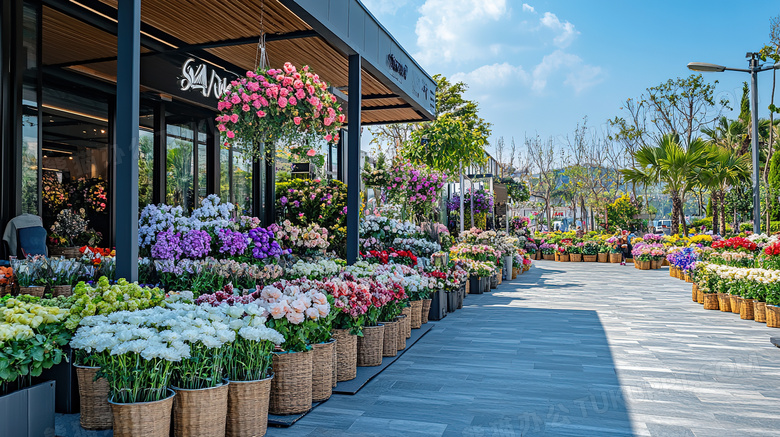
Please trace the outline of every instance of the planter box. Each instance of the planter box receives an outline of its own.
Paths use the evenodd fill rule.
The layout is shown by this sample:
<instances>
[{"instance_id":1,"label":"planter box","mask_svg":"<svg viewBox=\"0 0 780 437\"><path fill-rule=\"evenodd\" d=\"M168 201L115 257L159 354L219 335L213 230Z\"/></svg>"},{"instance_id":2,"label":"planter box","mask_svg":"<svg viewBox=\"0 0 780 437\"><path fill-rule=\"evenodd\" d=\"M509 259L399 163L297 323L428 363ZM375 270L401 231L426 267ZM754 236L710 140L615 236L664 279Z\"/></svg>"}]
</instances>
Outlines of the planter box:
<instances>
[{"instance_id":1,"label":"planter box","mask_svg":"<svg viewBox=\"0 0 780 437\"><path fill-rule=\"evenodd\" d=\"M457 309L461 309L463 305L463 302L466 296L466 289L467 281L466 281L460 286L458 296L458 304Z\"/></svg>"},{"instance_id":2,"label":"planter box","mask_svg":"<svg viewBox=\"0 0 780 437\"><path fill-rule=\"evenodd\" d=\"M444 289L440 289L430 294L432 301L428 316L429 320L437 321L441 320L446 316L448 307L447 293Z\"/></svg>"},{"instance_id":3,"label":"planter box","mask_svg":"<svg viewBox=\"0 0 780 437\"><path fill-rule=\"evenodd\" d=\"M54 411L55 407L55 381L50 381L20 390L4 396L0 397L0 435L4 436L25 437L38 437L42 436L54 437L55 433Z\"/></svg>"},{"instance_id":4,"label":"planter box","mask_svg":"<svg viewBox=\"0 0 780 437\"><path fill-rule=\"evenodd\" d=\"M482 292L483 294L489 292L490 292L491 286L491 277L482 277L481 276L480 281Z\"/></svg>"},{"instance_id":5,"label":"planter box","mask_svg":"<svg viewBox=\"0 0 780 437\"><path fill-rule=\"evenodd\" d=\"M446 292L447 300L447 312L450 313L455 312L458 308L458 304L460 293L460 289Z\"/></svg>"},{"instance_id":6,"label":"planter box","mask_svg":"<svg viewBox=\"0 0 780 437\"><path fill-rule=\"evenodd\" d=\"M476 276L470 276L469 279L470 294L483 294L484 292L483 282L483 278Z\"/></svg>"},{"instance_id":7,"label":"planter box","mask_svg":"<svg viewBox=\"0 0 780 437\"><path fill-rule=\"evenodd\" d=\"M59 364L47 369L43 370L42 375L34 380L35 383L40 383L51 380L56 381L55 408L55 412L65 414L74 414L79 412L80 408L80 400L76 372L74 365L74 354L68 345L63 348L63 359Z\"/></svg>"}]
</instances>

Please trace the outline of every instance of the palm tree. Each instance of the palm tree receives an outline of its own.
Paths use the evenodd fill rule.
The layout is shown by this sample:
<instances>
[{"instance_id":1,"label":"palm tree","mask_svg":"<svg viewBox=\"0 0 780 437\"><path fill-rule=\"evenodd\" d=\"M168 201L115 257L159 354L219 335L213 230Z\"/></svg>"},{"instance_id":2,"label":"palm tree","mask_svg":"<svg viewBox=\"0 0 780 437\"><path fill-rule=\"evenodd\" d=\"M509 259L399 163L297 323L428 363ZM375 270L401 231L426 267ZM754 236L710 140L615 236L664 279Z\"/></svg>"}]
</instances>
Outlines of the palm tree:
<instances>
[{"instance_id":1,"label":"palm tree","mask_svg":"<svg viewBox=\"0 0 780 437\"><path fill-rule=\"evenodd\" d=\"M726 231L725 210L725 193L728 187L735 185L749 177L751 167L749 155L745 154L740 154L735 150L713 145L710 152L706 167L699 173L699 179L704 185L709 187L712 191L713 230L723 235Z\"/></svg>"},{"instance_id":2,"label":"palm tree","mask_svg":"<svg viewBox=\"0 0 780 437\"><path fill-rule=\"evenodd\" d=\"M635 186L639 185L643 187L645 208L646 213L649 218L650 211L649 207L650 207L648 195L647 191L649 186L655 185L658 181L656 176L650 171L646 169L631 168L629 169L620 170L625 178L627 183L630 183Z\"/></svg>"},{"instance_id":3,"label":"palm tree","mask_svg":"<svg viewBox=\"0 0 780 437\"><path fill-rule=\"evenodd\" d=\"M672 227L677 233L682 220L683 231L686 235L688 230L683 207L686 194L698 183L697 174L704 167L709 151L709 143L699 138L692 140L686 149L682 146L678 135L672 134L667 134L661 137L656 146L644 146L633 155L648 179L654 182L664 184L672 200ZM623 174L628 177L637 176L630 171L623 170Z\"/></svg>"}]
</instances>

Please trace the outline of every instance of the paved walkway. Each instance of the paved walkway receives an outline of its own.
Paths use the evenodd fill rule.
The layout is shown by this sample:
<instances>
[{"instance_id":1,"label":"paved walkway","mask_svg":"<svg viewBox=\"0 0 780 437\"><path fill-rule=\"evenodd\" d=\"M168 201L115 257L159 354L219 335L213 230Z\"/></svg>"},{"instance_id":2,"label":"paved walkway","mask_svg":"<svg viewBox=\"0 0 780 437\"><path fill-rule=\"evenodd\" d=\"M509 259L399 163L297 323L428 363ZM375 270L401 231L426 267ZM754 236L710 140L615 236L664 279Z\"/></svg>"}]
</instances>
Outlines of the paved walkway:
<instances>
[{"instance_id":1,"label":"paved walkway","mask_svg":"<svg viewBox=\"0 0 780 437\"><path fill-rule=\"evenodd\" d=\"M463 309L447 317L400 359L354 396L337 395L288 429L269 428L268 436L606 436L780 436L780 418L776 413L780 400L780 350L770 344L769 337L780 333L754 321L739 320L738 315L704 310L690 299L690 285L668 276L668 270L641 271L612 264L537 262L531 271L483 296L469 295Z\"/></svg>"}]
</instances>

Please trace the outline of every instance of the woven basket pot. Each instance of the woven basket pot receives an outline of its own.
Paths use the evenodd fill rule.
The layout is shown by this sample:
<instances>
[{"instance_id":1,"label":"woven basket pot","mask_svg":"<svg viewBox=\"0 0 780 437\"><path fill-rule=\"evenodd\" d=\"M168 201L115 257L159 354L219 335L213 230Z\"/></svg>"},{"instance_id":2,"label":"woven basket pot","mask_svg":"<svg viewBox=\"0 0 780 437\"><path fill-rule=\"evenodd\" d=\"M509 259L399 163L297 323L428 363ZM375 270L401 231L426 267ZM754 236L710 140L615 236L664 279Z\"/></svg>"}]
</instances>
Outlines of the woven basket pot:
<instances>
[{"instance_id":1,"label":"woven basket pot","mask_svg":"<svg viewBox=\"0 0 780 437\"><path fill-rule=\"evenodd\" d=\"M363 337L358 337L357 346L357 366L364 367L380 366L382 362L384 335L384 326L380 324L376 326L365 326L363 329Z\"/></svg>"},{"instance_id":2,"label":"woven basket pot","mask_svg":"<svg viewBox=\"0 0 780 437\"><path fill-rule=\"evenodd\" d=\"M753 313L755 321L761 323L766 323L766 303L756 300L755 299L753 303L754 307L754 311Z\"/></svg>"},{"instance_id":3,"label":"woven basket pot","mask_svg":"<svg viewBox=\"0 0 780 437\"><path fill-rule=\"evenodd\" d=\"M356 376L357 354L357 336L350 334L348 329L333 329L333 336L336 340L337 360L337 382L353 380Z\"/></svg>"},{"instance_id":4,"label":"woven basket pot","mask_svg":"<svg viewBox=\"0 0 780 437\"><path fill-rule=\"evenodd\" d=\"M697 303L702 304L704 303L704 294L701 289L700 290L697 286Z\"/></svg>"},{"instance_id":5,"label":"woven basket pot","mask_svg":"<svg viewBox=\"0 0 780 437\"><path fill-rule=\"evenodd\" d=\"M691 275L689 274L685 274L685 281L689 283L692 283L693 281L693 279Z\"/></svg>"},{"instance_id":6,"label":"woven basket pot","mask_svg":"<svg viewBox=\"0 0 780 437\"><path fill-rule=\"evenodd\" d=\"M422 299L421 318L421 323L424 324L428 323L429 319L429 314L432 302L432 299L424 299L423 301Z\"/></svg>"},{"instance_id":7,"label":"woven basket pot","mask_svg":"<svg viewBox=\"0 0 780 437\"><path fill-rule=\"evenodd\" d=\"M397 322L396 332L397 330L396 346L398 351L405 349L406 345L406 327L408 324L408 316L403 314L396 318Z\"/></svg>"},{"instance_id":8,"label":"woven basket pot","mask_svg":"<svg viewBox=\"0 0 780 437\"><path fill-rule=\"evenodd\" d=\"M730 295L726 293L717 293L719 302L719 308L721 312L731 312L731 302Z\"/></svg>"},{"instance_id":9,"label":"woven basket pot","mask_svg":"<svg viewBox=\"0 0 780 437\"><path fill-rule=\"evenodd\" d=\"M740 314L740 308L742 300L742 298L738 296L733 295L729 295L730 299L730 302L731 312L736 314Z\"/></svg>"},{"instance_id":10,"label":"woven basket pot","mask_svg":"<svg viewBox=\"0 0 780 437\"><path fill-rule=\"evenodd\" d=\"M691 288L692 290L692 300L693 302L697 302L698 288L697 284L693 283Z\"/></svg>"},{"instance_id":11,"label":"woven basket pot","mask_svg":"<svg viewBox=\"0 0 780 437\"><path fill-rule=\"evenodd\" d=\"M52 287L52 296L55 297L61 296L68 297L72 295L72 286L70 285L57 285Z\"/></svg>"},{"instance_id":12,"label":"woven basket pot","mask_svg":"<svg viewBox=\"0 0 780 437\"><path fill-rule=\"evenodd\" d=\"M118 437L170 437L172 409L175 394L172 390L168 389L169 396L162 400L152 402L132 403L115 403L109 400L111 406L113 419L113 436Z\"/></svg>"},{"instance_id":13,"label":"woven basket pot","mask_svg":"<svg viewBox=\"0 0 780 437\"><path fill-rule=\"evenodd\" d=\"M703 295L703 306L705 310L719 310L719 305L717 293L707 293Z\"/></svg>"},{"instance_id":14,"label":"woven basket pot","mask_svg":"<svg viewBox=\"0 0 780 437\"><path fill-rule=\"evenodd\" d=\"M609 262L612 263L621 263L622 261L622 255L619 253L610 253L609 256Z\"/></svg>"},{"instance_id":15,"label":"woven basket pot","mask_svg":"<svg viewBox=\"0 0 780 437\"><path fill-rule=\"evenodd\" d=\"M766 305L766 321L767 327L774 328L780 328L780 307L772 305Z\"/></svg>"},{"instance_id":16,"label":"woven basket pot","mask_svg":"<svg viewBox=\"0 0 780 437\"><path fill-rule=\"evenodd\" d=\"M337 369L338 371L338 348L337 346L338 342L334 337L334 340L336 343L332 349L332 388L336 388L338 381L337 375L338 375Z\"/></svg>"},{"instance_id":17,"label":"woven basket pot","mask_svg":"<svg viewBox=\"0 0 780 437\"><path fill-rule=\"evenodd\" d=\"M411 328L416 329L420 328L422 323L421 315L422 307L422 303L421 299L416 301L411 301L411 315L410 319L411 323Z\"/></svg>"},{"instance_id":18,"label":"woven basket pot","mask_svg":"<svg viewBox=\"0 0 780 437\"><path fill-rule=\"evenodd\" d=\"M332 393L333 355L336 343L332 338L329 342L314 344L312 352L312 376L311 380L312 388L312 402L320 402L329 399Z\"/></svg>"},{"instance_id":19,"label":"woven basket pot","mask_svg":"<svg viewBox=\"0 0 780 437\"><path fill-rule=\"evenodd\" d=\"M225 436L230 437L255 436L260 437L265 435L267 430L270 389L273 375L261 380L245 381L229 381L228 392L226 429Z\"/></svg>"},{"instance_id":20,"label":"woven basket pot","mask_svg":"<svg viewBox=\"0 0 780 437\"><path fill-rule=\"evenodd\" d=\"M597 262L598 258L598 255L586 255L582 254L583 262Z\"/></svg>"},{"instance_id":21,"label":"woven basket pot","mask_svg":"<svg viewBox=\"0 0 780 437\"><path fill-rule=\"evenodd\" d=\"M608 263L609 261L609 254L607 253L600 253L597 255L597 259L599 263Z\"/></svg>"},{"instance_id":22,"label":"woven basket pot","mask_svg":"<svg viewBox=\"0 0 780 437\"><path fill-rule=\"evenodd\" d=\"M570 257L570 262L582 262L582 254L575 254L573 253L569 255Z\"/></svg>"},{"instance_id":23,"label":"woven basket pot","mask_svg":"<svg viewBox=\"0 0 780 437\"><path fill-rule=\"evenodd\" d=\"M511 278L513 281L518 275L518 268L514 268L513 266Z\"/></svg>"},{"instance_id":24,"label":"woven basket pot","mask_svg":"<svg viewBox=\"0 0 780 437\"><path fill-rule=\"evenodd\" d=\"M28 295L36 297L43 297L45 292L46 287L42 286L32 286L28 287L19 287L19 295Z\"/></svg>"},{"instance_id":25,"label":"woven basket pot","mask_svg":"<svg viewBox=\"0 0 780 437\"><path fill-rule=\"evenodd\" d=\"M221 436L225 433L226 425L229 383L226 382L215 387L200 389L184 389L171 387L176 393L173 404L173 436L180 437Z\"/></svg>"},{"instance_id":26,"label":"woven basket pot","mask_svg":"<svg viewBox=\"0 0 780 437\"><path fill-rule=\"evenodd\" d=\"M399 322L395 320L393 321L383 321L381 322L384 326L383 348L382 353L382 357L392 357L397 355L398 347L398 330Z\"/></svg>"},{"instance_id":27,"label":"woven basket pot","mask_svg":"<svg viewBox=\"0 0 780 437\"><path fill-rule=\"evenodd\" d=\"M662 261L660 262L662 262L661 266L663 267L664 266L670 266L670 264L668 260L666 259L662 259Z\"/></svg>"},{"instance_id":28,"label":"woven basket pot","mask_svg":"<svg viewBox=\"0 0 780 437\"><path fill-rule=\"evenodd\" d=\"M654 260L653 263L653 269L660 269L663 265L664 260Z\"/></svg>"},{"instance_id":29,"label":"woven basket pot","mask_svg":"<svg viewBox=\"0 0 780 437\"><path fill-rule=\"evenodd\" d=\"M559 258L559 261L562 262L569 262L570 260L570 255L568 254L561 254Z\"/></svg>"},{"instance_id":30,"label":"woven basket pot","mask_svg":"<svg viewBox=\"0 0 780 437\"><path fill-rule=\"evenodd\" d=\"M411 307L406 307L402 310L402 314L406 316L404 320L404 330L405 338L408 339L411 337L411 325L412 311Z\"/></svg>"},{"instance_id":31,"label":"woven basket pot","mask_svg":"<svg viewBox=\"0 0 780 437\"><path fill-rule=\"evenodd\" d=\"M111 406L108 402L109 390L109 386L105 378L94 379L100 367L89 367L74 365L76 371L80 401L80 417L79 421L82 428L89 430L103 430L112 428L113 419Z\"/></svg>"},{"instance_id":32,"label":"woven basket pot","mask_svg":"<svg viewBox=\"0 0 780 437\"><path fill-rule=\"evenodd\" d=\"M740 305L740 318L744 320L754 320L754 307L753 303L754 299L744 299L744 297Z\"/></svg>"},{"instance_id":33,"label":"woven basket pot","mask_svg":"<svg viewBox=\"0 0 780 437\"><path fill-rule=\"evenodd\" d=\"M281 353L273 352L273 369L274 377L272 381L269 402L269 413L278 415L299 414L309 411L312 406L312 351L303 351L301 352Z\"/></svg>"},{"instance_id":34,"label":"woven basket pot","mask_svg":"<svg viewBox=\"0 0 780 437\"><path fill-rule=\"evenodd\" d=\"M542 255L544 260L556 260L556 255L554 254L544 254Z\"/></svg>"}]
</instances>

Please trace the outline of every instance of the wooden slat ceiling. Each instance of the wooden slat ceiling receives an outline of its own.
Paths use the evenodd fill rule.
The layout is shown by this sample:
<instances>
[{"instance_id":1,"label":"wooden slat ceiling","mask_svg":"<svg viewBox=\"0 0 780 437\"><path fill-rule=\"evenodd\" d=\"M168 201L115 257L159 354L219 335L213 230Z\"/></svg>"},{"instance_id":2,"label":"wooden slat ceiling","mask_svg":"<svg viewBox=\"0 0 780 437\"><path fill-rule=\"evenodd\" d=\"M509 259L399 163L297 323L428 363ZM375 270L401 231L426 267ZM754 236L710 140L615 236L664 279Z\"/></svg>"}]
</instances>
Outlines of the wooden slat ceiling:
<instances>
[{"instance_id":1,"label":"wooden slat ceiling","mask_svg":"<svg viewBox=\"0 0 780 437\"><path fill-rule=\"evenodd\" d=\"M276 0L243 0L239 2L226 2L210 0L142 0L142 22L158 31L191 45L242 38L251 38L260 34L260 12L263 7L263 28L267 34L283 34L291 32L311 30L310 26ZM43 65L58 64L116 56L116 37L52 9L44 6L43 29ZM285 62L291 62L297 66L308 65L332 86L345 90L348 84L348 61L346 56L319 37L272 41L267 43L268 56L272 66L280 66ZM206 51L245 70L254 70L257 53L256 44L211 48ZM424 121L423 117L412 108L393 108L363 112L362 119L363 123L375 123L416 120ZM77 66L71 69L107 80L116 77L116 62L110 61ZM394 96L393 92L370 73L362 70L362 95ZM393 106L406 104L402 98L365 100L362 107ZM98 0L115 9L117 0ZM142 46L143 53L150 51Z\"/></svg>"}]
</instances>

